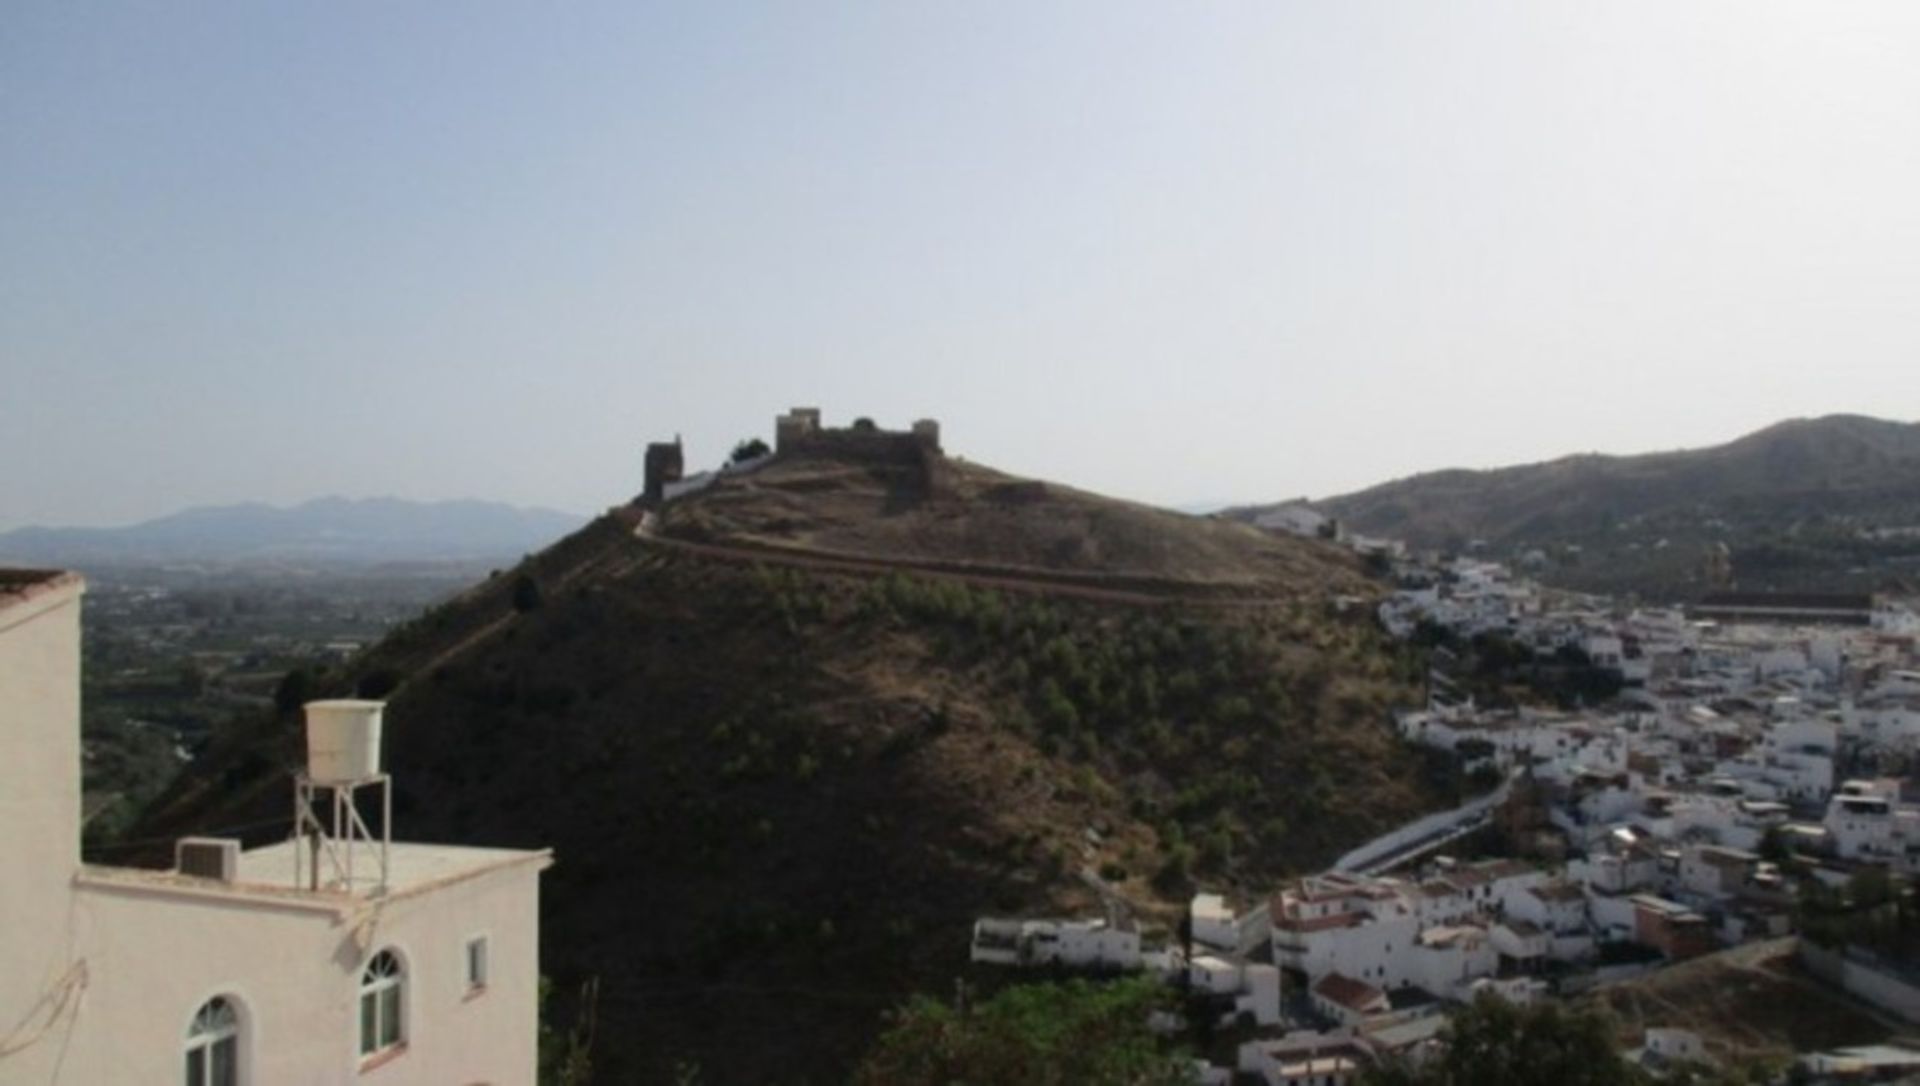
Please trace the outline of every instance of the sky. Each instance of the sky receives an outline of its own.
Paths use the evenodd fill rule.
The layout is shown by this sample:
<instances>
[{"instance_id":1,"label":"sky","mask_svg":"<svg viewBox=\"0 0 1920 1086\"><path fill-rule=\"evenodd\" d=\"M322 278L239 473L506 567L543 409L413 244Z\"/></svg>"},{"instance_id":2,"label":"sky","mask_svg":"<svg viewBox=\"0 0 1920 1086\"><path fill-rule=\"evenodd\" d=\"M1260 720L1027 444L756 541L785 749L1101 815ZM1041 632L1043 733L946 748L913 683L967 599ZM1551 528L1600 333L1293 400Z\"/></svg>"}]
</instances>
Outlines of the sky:
<instances>
[{"instance_id":1,"label":"sky","mask_svg":"<svg viewBox=\"0 0 1920 1086\"><path fill-rule=\"evenodd\" d=\"M1716 444L1783 418L1849 411L1911 421L1920 403L1920 3L1736 2L906 3L74 3L13 0L0 24L0 525L125 523L192 505L321 496L477 497L589 512L638 492L643 443L683 434L692 467L712 464L790 405L819 405L828 421L940 419L950 454L1119 496L1170 504L1328 496L1423 470Z\"/></svg>"}]
</instances>

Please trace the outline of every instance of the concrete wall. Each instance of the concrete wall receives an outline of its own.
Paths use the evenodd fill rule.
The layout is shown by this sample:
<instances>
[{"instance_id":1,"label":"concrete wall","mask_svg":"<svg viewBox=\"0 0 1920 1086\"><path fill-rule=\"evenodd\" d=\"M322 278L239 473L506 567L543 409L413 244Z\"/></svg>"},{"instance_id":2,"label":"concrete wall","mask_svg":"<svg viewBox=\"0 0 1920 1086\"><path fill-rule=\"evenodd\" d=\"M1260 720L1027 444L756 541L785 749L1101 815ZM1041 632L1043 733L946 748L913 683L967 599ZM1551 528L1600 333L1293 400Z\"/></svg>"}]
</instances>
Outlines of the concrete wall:
<instances>
[{"instance_id":1,"label":"concrete wall","mask_svg":"<svg viewBox=\"0 0 1920 1086\"><path fill-rule=\"evenodd\" d=\"M0 881L0 1046L27 1045L18 1055L0 1057L0 1082L46 1082L56 1055L50 1043L26 1044L52 1026L63 999L73 998L82 972L69 943L69 882L79 862L80 602L82 588L77 580L34 587L23 599L0 593L0 825L9 867Z\"/></svg>"},{"instance_id":2,"label":"concrete wall","mask_svg":"<svg viewBox=\"0 0 1920 1086\"><path fill-rule=\"evenodd\" d=\"M1487 795L1470 801L1457 808L1423 817L1380 836L1341 856L1333 866L1333 870L1346 872L1361 871L1401 850L1433 839L1437 839L1477 821L1494 807L1504 802L1515 778L1510 775L1497 789Z\"/></svg>"},{"instance_id":3,"label":"concrete wall","mask_svg":"<svg viewBox=\"0 0 1920 1086\"><path fill-rule=\"evenodd\" d=\"M1200 894L1193 898L1189 908L1191 934L1194 941L1216 947L1231 949L1239 946L1239 930L1234 916L1218 895Z\"/></svg>"},{"instance_id":4,"label":"concrete wall","mask_svg":"<svg viewBox=\"0 0 1920 1086\"><path fill-rule=\"evenodd\" d=\"M1810 971L1824 980L1873 1005L1910 1023L1920 1024L1920 986L1878 969L1868 963L1835 950L1828 950L1803 939L1798 941L1797 955Z\"/></svg>"},{"instance_id":5,"label":"concrete wall","mask_svg":"<svg viewBox=\"0 0 1920 1086\"><path fill-rule=\"evenodd\" d=\"M537 1009L539 861L515 864L383 900L349 901L312 894L170 885L151 874L79 867L79 584L76 578L0 608L0 811L10 867L0 882L0 1082L10 1086L95 1086L182 1081L185 1035L197 1010L213 996L226 996L240 1012L242 1081L257 1086L333 1086L345 1083L517 1086L534 1081ZM407 965L405 1050L363 1069L357 1044L360 971L372 953L391 946ZM466 940L475 934L489 937L490 979L484 991L469 992L465 972Z\"/></svg>"},{"instance_id":6,"label":"concrete wall","mask_svg":"<svg viewBox=\"0 0 1920 1086\"><path fill-rule=\"evenodd\" d=\"M489 873L422 896L371 908L355 923L322 911L277 907L250 900L223 902L84 878L76 890L76 948L87 963L89 980L83 1003L60 1039L65 1058L57 1075L16 1081L57 1084L172 1082L180 1079L183 1039L194 1012L213 996L227 996L241 1011L242 1082L297 1086L342 1083L507 1086L534 1081L538 970L538 868L523 866ZM362 1072L358 1012L360 976L367 960L382 949L392 949L406 966L404 1050ZM478 934L489 939L489 984L470 994L465 977L465 942Z\"/></svg>"}]
</instances>

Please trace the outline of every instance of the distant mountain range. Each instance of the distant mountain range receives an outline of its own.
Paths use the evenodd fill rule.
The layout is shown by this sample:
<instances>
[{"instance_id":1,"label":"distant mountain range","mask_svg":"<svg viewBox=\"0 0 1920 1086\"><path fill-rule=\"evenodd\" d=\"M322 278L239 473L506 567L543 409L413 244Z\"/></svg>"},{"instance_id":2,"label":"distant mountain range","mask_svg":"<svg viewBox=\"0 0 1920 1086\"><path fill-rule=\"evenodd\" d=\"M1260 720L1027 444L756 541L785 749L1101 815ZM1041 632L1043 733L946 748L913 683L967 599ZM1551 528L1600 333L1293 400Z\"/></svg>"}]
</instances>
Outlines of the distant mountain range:
<instances>
[{"instance_id":1,"label":"distant mountain range","mask_svg":"<svg viewBox=\"0 0 1920 1086\"><path fill-rule=\"evenodd\" d=\"M1527 561L1551 580L1577 587L1684 598L1704 589L1700 560L1705 547L1724 542L1732 552L1734 577L1745 588L1908 588L1920 569L1920 534L1904 531L1920 525L1920 425L1853 415L1787 420L1719 447L1631 456L1574 455L1543 463L1485 471L1451 470L1422 474L1312 504L1361 532L1398 538L1421 548L1464 549L1477 543L1493 556ZM1235 509L1231 515L1250 520L1272 506Z\"/></svg>"},{"instance_id":2,"label":"distant mountain range","mask_svg":"<svg viewBox=\"0 0 1920 1086\"><path fill-rule=\"evenodd\" d=\"M390 498L351 499L328 496L286 508L257 503L191 509L134 525L111 528L23 528L0 534L0 562L71 567L181 562L361 564L411 562L511 560L542 548L585 523L587 518L562 512L475 500L419 502Z\"/></svg>"}]
</instances>

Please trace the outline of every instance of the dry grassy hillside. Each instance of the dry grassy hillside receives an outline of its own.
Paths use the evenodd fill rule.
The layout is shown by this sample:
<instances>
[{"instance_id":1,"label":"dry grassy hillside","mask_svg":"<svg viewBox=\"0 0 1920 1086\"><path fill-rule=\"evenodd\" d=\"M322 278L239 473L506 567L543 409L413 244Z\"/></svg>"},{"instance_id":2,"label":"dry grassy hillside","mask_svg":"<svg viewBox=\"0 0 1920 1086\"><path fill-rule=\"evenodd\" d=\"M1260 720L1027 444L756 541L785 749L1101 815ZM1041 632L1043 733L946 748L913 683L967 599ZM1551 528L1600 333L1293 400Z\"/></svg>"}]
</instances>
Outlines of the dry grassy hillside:
<instances>
[{"instance_id":1,"label":"dry grassy hillside","mask_svg":"<svg viewBox=\"0 0 1920 1086\"><path fill-rule=\"evenodd\" d=\"M1188 516L1153 507L1111 499L1056 484L1022 479L979 465L933 456L912 460L881 460L823 450L779 457L757 472L730 478L664 511L662 534L700 540L801 547L845 555L908 559L922 564L1042 572L1066 579L1163 588L1191 593L1222 591L1289 596L1316 582L1336 591L1362 592L1365 587L1350 557L1335 547L1297 540L1278 540L1238 522Z\"/></svg>"},{"instance_id":2,"label":"dry grassy hillside","mask_svg":"<svg viewBox=\"0 0 1920 1086\"><path fill-rule=\"evenodd\" d=\"M1761 1060L1784 1065L1794 1053L1912 1038L1857 1002L1806 974L1792 958L1791 939L1739 948L1661 970L1647 977L1602 988L1588 998L1607 1009L1620 1026L1622 1044L1637 1044L1645 1027L1681 1027L1699 1033L1716 1057L1733 1065Z\"/></svg>"},{"instance_id":3,"label":"dry grassy hillside","mask_svg":"<svg viewBox=\"0 0 1920 1086\"><path fill-rule=\"evenodd\" d=\"M1543 463L1485 471L1449 470L1419 475L1315 503L1361 532L1400 538L1418 547L1457 548L1483 540L1497 557L1517 559L1537 550L1547 563L1532 570L1566 587L1686 600L1707 589L1699 575L1704 545L1723 542L1732 548L1734 573L1742 588L1900 589L1920 578L1920 536L1875 536L1876 530L1920 527L1920 425L1851 416L1786 421L1719 447L1635 456L1577 455ZM1263 511L1258 507L1234 511L1249 518Z\"/></svg>"},{"instance_id":4,"label":"dry grassy hillside","mask_svg":"<svg viewBox=\"0 0 1920 1086\"><path fill-rule=\"evenodd\" d=\"M390 698L388 763L396 776L398 832L404 837L554 847L543 921L544 966L561 984L601 977L601 1066L607 1082L661 1081L678 1061L699 1064L708 1082L837 1082L870 1038L880 1012L913 991L946 991L963 967L969 922L978 914L1092 907L1085 872L1100 873L1148 914L1179 899L1194 882L1262 889L1285 872L1316 866L1364 837L1451 799L1451 783L1392 739L1386 711L1413 697L1418 662L1380 638L1362 608L1336 613L1333 589L1366 590L1349 565L1319 548L1253 540L1270 606L1116 602L1030 583L1005 591L953 576L792 568L697 552L636 536L630 523L609 517L407 626L326 685ZM767 538L986 565L1044 561L1063 517L1079 516L1121 569L1162 580L1192 569L1202 590L1232 577L1226 557L1247 534L1048 488L1035 524L990 511L993 528L969 527L949 496L908 511L859 514L875 493L867 481L806 483L838 468L755 475L752 496L719 489L667 515L675 530L807 519ZM289 714L225 738L139 830L144 835L270 819L285 810L284 773L298 755L297 722ZM962 467L967 485L999 476ZM972 551L955 540L997 540Z\"/></svg>"}]
</instances>

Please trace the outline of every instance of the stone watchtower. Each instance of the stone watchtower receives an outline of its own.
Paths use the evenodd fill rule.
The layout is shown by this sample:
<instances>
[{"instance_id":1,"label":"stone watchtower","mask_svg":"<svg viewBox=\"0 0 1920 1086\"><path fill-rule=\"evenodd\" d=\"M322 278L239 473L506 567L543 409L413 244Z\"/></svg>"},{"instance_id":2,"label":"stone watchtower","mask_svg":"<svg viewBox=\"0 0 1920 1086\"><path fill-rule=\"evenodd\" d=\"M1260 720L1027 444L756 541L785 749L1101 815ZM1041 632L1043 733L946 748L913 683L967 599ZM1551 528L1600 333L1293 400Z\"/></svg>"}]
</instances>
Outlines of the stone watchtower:
<instances>
[{"instance_id":1,"label":"stone watchtower","mask_svg":"<svg viewBox=\"0 0 1920 1086\"><path fill-rule=\"evenodd\" d=\"M684 456L680 438L677 434L675 440L670 443L657 442L648 444L645 454L645 482L642 500L648 504L657 505L664 499L664 485L682 480L684 473Z\"/></svg>"},{"instance_id":2,"label":"stone watchtower","mask_svg":"<svg viewBox=\"0 0 1920 1086\"><path fill-rule=\"evenodd\" d=\"M930 452L941 452L940 423L934 419L919 419L912 423L911 432L915 439L921 442Z\"/></svg>"},{"instance_id":3,"label":"stone watchtower","mask_svg":"<svg viewBox=\"0 0 1920 1086\"><path fill-rule=\"evenodd\" d=\"M821 431L819 408L795 407L785 414L775 417L775 452L788 452Z\"/></svg>"}]
</instances>

